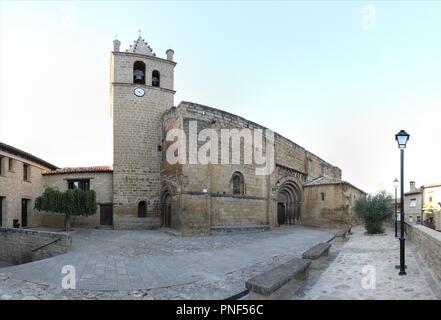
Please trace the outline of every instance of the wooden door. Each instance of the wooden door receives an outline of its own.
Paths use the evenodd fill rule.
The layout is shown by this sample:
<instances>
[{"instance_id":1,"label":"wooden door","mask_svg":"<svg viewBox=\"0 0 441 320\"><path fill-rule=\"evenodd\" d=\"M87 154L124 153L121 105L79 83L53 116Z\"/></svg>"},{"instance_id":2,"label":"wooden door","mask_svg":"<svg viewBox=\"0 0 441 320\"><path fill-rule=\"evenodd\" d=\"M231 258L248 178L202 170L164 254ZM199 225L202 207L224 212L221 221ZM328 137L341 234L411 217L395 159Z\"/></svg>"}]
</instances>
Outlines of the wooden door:
<instances>
[{"instance_id":1,"label":"wooden door","mask_svg":"<svg viewBox=\"0 0 441 320\"><path fill-rule=\"evenodd\" d=\"M21 221L21 225L22 227L26 227L27 225L28 212L27 211L28 203L28 199L22 199Z\"/></svg>"},{"instance_id":2,"label":"wooden door","mask_svg":"<svg viewBox=\"0 0 441 320\"><path fill-rule=\"evenodd\" d=\"M277 213L277 217L278 223L279 225L283 225L285 223L285 219L286 209L285 203L282 202L278 202Z\"/></svg>"},{"instance_id":3,"label":"wooden door","mask_svg":"<svg viewBox=\"0 0 441 320\"><path fill-rule=\"evenodd\" d=\"M3 197L0 197L0 226L2 226L3 216L2 218L3 210Z\"/></svg>"},{"instance_id":4,"label":"wooden door","mask_svg":"<svg viewBox=\"0 0 441 320\"><path fill-rule=\"evenodd\" d=\"M111 204L103 204L101 205L100 206L100 224L103 225L113 225L113 205Z\"/></svg>"},{"instance_id":5,"label":"wooden door","mask_svg":"<svg viewBox=\"0 0 441 320\"><path fill-rule=\"evenodd\" d=\"M171 199L169 195L167 195L164 202L163 207L163 226L168 227L172 226L171 225Z\"/></svg>"}]
</instances>

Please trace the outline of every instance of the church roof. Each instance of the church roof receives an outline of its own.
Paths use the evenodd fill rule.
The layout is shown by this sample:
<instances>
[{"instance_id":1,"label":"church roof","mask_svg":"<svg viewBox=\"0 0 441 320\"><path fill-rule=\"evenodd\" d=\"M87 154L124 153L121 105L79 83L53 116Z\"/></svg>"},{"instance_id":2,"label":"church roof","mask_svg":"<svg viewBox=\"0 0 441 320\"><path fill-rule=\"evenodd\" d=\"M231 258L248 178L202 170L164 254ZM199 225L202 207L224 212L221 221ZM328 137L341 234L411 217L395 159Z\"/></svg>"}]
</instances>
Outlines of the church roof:
<instances>
[{"instance_id":1,"label":"church roof","mask_svg":"<svg viewBox=\"0 0 441 320\"><path fill-rule=\"evenodd\" d=\"M60 168L55 170L44 172L43 175L68 174L73 173L86 173L107 172L113 172L113 167L111 166L92 166L90 167L70 167Z\"/></svg>"},{"instance_id":2,"label":"church roof","mask_svg":"<svg viewBox=\"0 0 441 320\"><path fill-rule=\"evenodd\" d=\"M346 184L362 192L363 193L367 193L362 190L358 188L346 181L339 179L327 176L320 176L304 184L304 187L316 186L329 185L333 185Z\"/></svg>"},{"instance_id":3,"label":"church roof","mask_svg":"<svg viewBox=\"0 0 441 320\"><path fill-rule=\"evenodd\" d=\"M340 179L335 178L326 176L320 176L304 184L304 186L314 186L323 185L342 184L347 183L347 182Z\"/></svg>"},{"instance_id":4,"label":"church roof","mask_svg":"<svg viewBox=\"0 0 441 320\"><path fill-rule=\"evenodd\" d=\"M142 54L152 56L156 56L156 55L148 44L140 35L137 40L135 40L133 44L126 50L126 52Z\"/></svg>"}]
</instances>

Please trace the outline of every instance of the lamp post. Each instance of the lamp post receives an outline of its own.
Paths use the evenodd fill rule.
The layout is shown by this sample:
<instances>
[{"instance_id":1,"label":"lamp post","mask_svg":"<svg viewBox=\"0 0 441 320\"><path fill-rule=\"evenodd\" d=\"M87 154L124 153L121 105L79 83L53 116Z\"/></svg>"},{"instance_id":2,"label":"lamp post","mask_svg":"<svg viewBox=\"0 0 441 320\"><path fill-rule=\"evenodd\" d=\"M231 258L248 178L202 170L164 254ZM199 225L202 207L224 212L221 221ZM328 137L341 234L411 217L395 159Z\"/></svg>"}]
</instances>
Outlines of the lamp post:
<instances>
[{"instance_id":1,"label":"lamp post","mask_svg":"<svg viewBox=\"0 0 441 320\"><path fill-rule=\"evenodd\" d=\"M395 190L395 204L394 208L395 208L394 212L395 222L395 237L398 237L397 232L397 190L399 182L397 178L394 179L393 183Z\"/></svg>"},{"instance_id":2,"label":"lamp post","mask_svg":"<svg viewBox=\"0 0 441 320\"><path fill-rule=\"evenodd\" d=\"M400 228L401 226L400 235L400 268L399 275L406 275L405 266L405 247L404 226L404 222L405 218L404 215L404 200L403 202L404 196L404 150L410 135L406 131L402 130L394 136L398 144L400 151L400 173L401 171L400 178L400 195L401 199L400 204Z\"/></svg>"},{"instance_id":3,"label":"lamp post","mask_svg":"<svg viewBox=\"0 0 441 320\"><path fill-rule=\"evenodd\" d=\"M421 215L421 225L424 225L424 196L425 190L424 192L425 187L423 186L421 186Z\"/></svg>"}]
</instances>

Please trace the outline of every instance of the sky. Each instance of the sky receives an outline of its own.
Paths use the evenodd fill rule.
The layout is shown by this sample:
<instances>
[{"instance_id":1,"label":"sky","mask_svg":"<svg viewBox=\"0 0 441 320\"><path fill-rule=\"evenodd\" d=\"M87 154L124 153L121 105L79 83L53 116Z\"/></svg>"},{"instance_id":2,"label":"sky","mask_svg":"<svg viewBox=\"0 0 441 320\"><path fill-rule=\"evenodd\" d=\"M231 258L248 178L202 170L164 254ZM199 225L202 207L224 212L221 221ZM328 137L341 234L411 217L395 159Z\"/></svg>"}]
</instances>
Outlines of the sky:
<instances>
[{"instance_id":1,"label":"sky","mask_svg":"<svg viewBox=\"0 0 441 320\"><path fill-rule=\"evenodd\" d=\"M390 1L372 2L344 1L218 2L88 1L59 2L51 1L0 1L0 140L38 156L60 167L69 166L112 165L112 121L109 115L109 65L112 42L117 36L124 51L138 36L138 30L159 57L165 58L165 51L171 47L175 52L175 106L182 100L199 103L240 115L275 131L342 169L344 179L369 193L383 189L393 192L393 179L399 176L399 152L394 135L403 128L411 135L405 153L405 186L412 179L419 185L441 182L441 5L439 1Z\"/></svg>"}]
</instances>

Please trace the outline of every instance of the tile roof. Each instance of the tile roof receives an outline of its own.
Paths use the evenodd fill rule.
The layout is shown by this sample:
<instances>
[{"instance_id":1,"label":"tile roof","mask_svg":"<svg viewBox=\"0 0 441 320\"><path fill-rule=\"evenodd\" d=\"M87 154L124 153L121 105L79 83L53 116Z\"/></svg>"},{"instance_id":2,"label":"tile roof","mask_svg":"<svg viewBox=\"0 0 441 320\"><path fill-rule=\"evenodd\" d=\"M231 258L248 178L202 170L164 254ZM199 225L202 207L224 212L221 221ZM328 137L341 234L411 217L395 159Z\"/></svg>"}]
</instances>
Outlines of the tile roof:
<instances>
[{"instance_id":1,"label":"tile roof","mask_svg":"<svg viewBox=\"0 0 441 320\"><path fill-rule=\"evenodd\" d=\"M337 184L341 184L346 183L348 182L339 179L326 176L320 176L304 184L304 186L313 186L322 185Z\"/></svg>"},{"instance_id":2,"label":"tile roof","mask_svg":"<svg viewBox=\"0 0 441 320\"><path fill-rule=\"evenodd\" d=\"M59 168L55 170L44 172L43 175L68 174L73 173L86 173L107 172L113 172L113 167L111 166L92 166L90 167L71 167Z\"/></svg>"},{"instance_id":3,"label":"tile roof","mask_svg":"<svg viewBox=\"0 0 441 320\"><path fill-rule=\"evenodd\" d=\"M345 184L349 185L358 190L364 193L367 193L362 190L358 188L346 181L339 179L326 176L320 176L304 184L304 187L316 186L327 185L334 185Z\"/></svg>"},{"instance_id":4,"label":"tile roof","mask_svg":"<svg viewBox=\"0 0 441 320\"><path fill-rule=\"evenodd\" d=\"M13 154L31 161L41 165L42 166L52 170L54 170L58 169L58 167L48 162L29 153L9 145L4 143L0 142L0 150L2 150L11 154Z\"/></svg>"}]
</instances>

